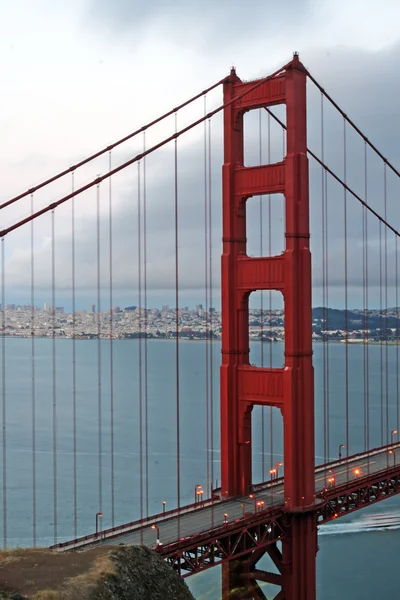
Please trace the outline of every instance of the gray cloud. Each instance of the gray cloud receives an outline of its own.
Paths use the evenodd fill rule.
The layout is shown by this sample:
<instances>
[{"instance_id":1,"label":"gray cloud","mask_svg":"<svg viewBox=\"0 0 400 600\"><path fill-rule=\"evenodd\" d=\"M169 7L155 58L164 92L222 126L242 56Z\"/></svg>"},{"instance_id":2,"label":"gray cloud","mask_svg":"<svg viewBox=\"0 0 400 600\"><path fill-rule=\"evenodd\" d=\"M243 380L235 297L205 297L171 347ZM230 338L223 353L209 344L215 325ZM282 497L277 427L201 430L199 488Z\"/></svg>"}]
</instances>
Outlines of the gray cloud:
<instances>
[{"instance_id":1,"label":"gray cloud","mask_svg":"<svg viewBox=\"0 0 400 600\"><path fill-rule=\"evenodd\" d=\"M167 4L162 0L153 0L149 2L141 2L137 0L115 0L111 3L107 0L94 0L87 16L92 23L103 26L116 35L134 32L140 38L147 27L157 25L162 29L168 40L181 44L190 40L191 44L201 47L214 47L226 43L234 45L236 40L242 40L244 36L262 34L273 20L274 28L273 37L279 35L283 26L287 31L306 23L312 13L314 0L287 0L283 3L277 4L254 0L243 9L243 3L238 0L188 0L176 0Z\"/></svg>"},{"instance_id":2,"label":"gray cloud","mask_svg":"<svg viewBox=\"0 0 400 600\"><path fill-rule=\"evenodd\" d=\"M397 141L400 131L400 123L393 117L398 85L393 80L392 72L386 65L394 60L398 50L394 49L373 53L341 49L332 51L330 55L322 52L308 53L310 69L337 101L372 139L394 163L399 157ZM204 289L204 143L201 132L198 141L189 146L179 145L179 247L180 289L201 297ZM148 245L147 266L148 288L155 293L160 290L173 296L174 278L174 172L173 153L170 148L158 152L147 161L147 239ZM128 179L114 180L113 212L113 285L117 297L134 297L138 288L137 245L137 170L131 169ZM331 297L336 304L343 304L344 290L344 242L343 191L328 175L328 258L329 284L333 291ZM80 293L95 295L97 283L96 222L92 210L80 216L76 227L77 287ZM348 274L354 306L361 303L363 282L362 213L359 203L347 194ZM311 242L313 254L315 303L320 304L323 279L321 169L310 160ZM222 130L214 126L212 142L212 194L213 286L218 290L221 246L221 192ZM71 232L68 223L63 228L63 213L56 213L57 233L56 246L57 288L59 296L68 295L71 285ZM380 284L385 246L379 244L379 225L374 217L368 217L368 275L371 305L378 305ZM343 176L343 121L325 105L325 161L338 175ZM282 197L271 198L271 245L269 240L268 199L263 198L263 248L266 253L270 245L273 254L282 251L284 214ZM22 235L21 241L7 261L7 286L24 289L30 273L30 249ZM364 197L364 145L347 129L347 157L348 183ZM368 200L380 213L384 214L383 168L368 152ZM107 189L105 184L100 191L104 209L101 216L101 279L105 303L109 283ZM35 275L38 288L51 290L51 248L48 233L35 258ZM309 88L309 146L319 153L321 143L320 112L320 97ZM259 198L248 200L248 235L250 255L259 255L260 235ZM258 164L260 148L257 114L246 119L246 164ZM387 216L399 229L399 184L389 173L387 183ZM389 297L393 301L396 281L393 234L389 234L387 248ZM279 160L282 155L282 133L275 125L271 129L271 160ZM263 130L262 155L266 161L268 142L266 137L268 116L263 112ZM371 90L390 90L385 96Z\"/></svg>"}]
</instances>

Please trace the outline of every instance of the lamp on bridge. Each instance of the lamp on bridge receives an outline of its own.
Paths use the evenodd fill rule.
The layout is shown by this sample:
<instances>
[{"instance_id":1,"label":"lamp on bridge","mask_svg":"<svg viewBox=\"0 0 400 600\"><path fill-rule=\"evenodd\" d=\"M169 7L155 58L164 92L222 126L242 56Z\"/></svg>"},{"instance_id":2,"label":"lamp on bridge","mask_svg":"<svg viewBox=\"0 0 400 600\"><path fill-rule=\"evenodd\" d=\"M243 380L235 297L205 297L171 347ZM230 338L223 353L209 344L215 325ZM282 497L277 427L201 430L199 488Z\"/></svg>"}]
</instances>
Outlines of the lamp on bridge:
<instances>
[{"instance_id":1,"label":"lamp on bridge","mask_svg":"<svg viewBox=\"0 0 400 600\"><path fill-rule=\"evenodd\" d=\"M166 506L166 501L162 501L162 513L165 514Z\"/></svg>"},{"instance_id":2,"label":"lamp on bridge","mask_svg":"<svg viewBox=\"0 0 400 600\"><path fill-rule=\"evenodd\" d=\"M252 498L254 503L254 512L258 511L257 510L257 500L255 495L250 493L249 498Z\"/></svg>"},{"instance_id":3,"label":"lamp on bridge","mask_svg":"<svg viewBox=\"0 0 400 600\"><path fill-rule=\"evenodd\" d=\"M227 525L228 513L225 513L224 516L224 525Z\"/></svg>"},{"instance_id":4,"label":"lamp on bridge","mask_svg":"<svg viewBox=\"0 0 400 600\"><path fill-rule=\"evenodd\" d=\"M330 487L334 487L336 483L336 475L330 468L328 472L330 474L327 481L329 486Z\"/></svg>"},{"instance_id":5,"label":"lamp on bridge","mask_svg":"<svg viewBox=\"0 0 400 600\"><path fill-rule=\"evenodd\" d=\"M344 444L340 444L339 447L339 453L338 451L339 458L339 462L342 458L342 449L345 449L346 446Z\"/></svg>"},{"instance_id":6,"label":"lamp on bridge","mask_svg":"<svg viewBox=\"0 0 400 600\"><path fill-rule=\"evenodd\" d=\"M283 466L283 462L279 461L278 461L275 466L276 476L277 479L279 476L279 467L282 466Z\"/></svg>"},{"instance_id":7,"label":"lamp on bridge","mask_svg":"<svg viewBox=\"0 0 400 600\"><path fill-rule=\"evenodd\" d=\"M98 536L99 530L99 518L100 518L104 515L100 512L97 512L96 515L96 537Z\"/></svg>"},{"instance_id":8,"label":"lamp on bridge","mask_svg":"<svg viewBox=\"0 0 400 600\"><path fill-rule=\"evenodd\" d=\"M263 502L265 501L258 501L257 504L258 510L261 511L262 511L265 503Z\"/></svg>"},{"instance_id":9,"label":"lamp on bridge","mask_svg":"<svg viewBox=\"0 0 400 600\"><path fill-rule=\"evenodd\" d=\"M198 490L201 490L202 486L201 484L196 484L194 488L194 502L196 503L198 501L199 497Z\"/></svg>"},{"instance_id":10,"label":"lamp on bridge","mask_svg":"<svg viewBox=\"0 0 400 600\"><path fill-rule=\"evenodd\" d=\"M393 429L391 432L391 444L395 443L394 442L394 438L395 434L397 437L398 432L397 429Z\"/></svg>"},{"instance_id":11,"label":"lamp on bridge","mask_svg":"<svg viewBox=\"0 0 400 600\"><path fill-rule=\"evenodd\" d=\"M157 524L154 524L150 527L154 530L156 530L156 543L158 547L160 544L160 535L159 526L158 528Z\"/></svg>"},{"instance_id":12,"label":"lamp on bridge","mask_svg":"<svg viewBox=\"0 0 400 600\"><path fill-rule=\"evenodd\" d=\"M395 467L396 465L396 454L393 450L389 450L388 454L389 452L389 454L393 454L393 458L394 462L393 463Z\"/></svg>"},{"instance_id":13,"label":"lamp on bridge","mask_svg":"<svg viewBox=\"0 0 400 600\"><path fill-rule=\"evenodd\" d=\"M276 469L270 469L271 480L273 480L275 477L276 473Z\"/></svg>"}]
</instances>

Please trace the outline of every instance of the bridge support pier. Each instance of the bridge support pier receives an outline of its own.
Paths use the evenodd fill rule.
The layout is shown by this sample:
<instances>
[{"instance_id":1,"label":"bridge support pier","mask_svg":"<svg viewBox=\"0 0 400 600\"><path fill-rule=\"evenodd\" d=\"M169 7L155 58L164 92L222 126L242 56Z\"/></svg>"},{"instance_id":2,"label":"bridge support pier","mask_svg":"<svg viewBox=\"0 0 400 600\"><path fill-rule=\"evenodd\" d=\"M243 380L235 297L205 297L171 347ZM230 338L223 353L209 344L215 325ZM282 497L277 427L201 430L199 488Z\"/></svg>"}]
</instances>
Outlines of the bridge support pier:
<instances>
[{"instance_id":1,"label":"bridge support pier","mask_svg":"<svg viewBox=\"0 0 400 600\"><path fill-rule=\"evenodd\" d=\"M223 252L221 261L222 347L222 362L220 375L221 397L221 493L224 498L250 494L252 483L252 442L251 413L254 405L279 407L283 416L284 448L284 510L288 516L288 535L282 545L282 557L277 549L267 550L281 575L258 572L248 561L223 566L223 599L243 600L249 598L262 598L256 575L264 581L281 585L277 600L315 600L316 591L315 455L314 446L314 389L312 355L311 261L310 247L306 104L306 71L296 55L281 73L256 82L243 83L233 70L224 84L224 155L223 178ZM256 290L276 290L282 294L285 308L285 363L283 369L257 368L249 364L249 295ZM243 116L248 111L277 104L286 104L286 157L279 163L244 167ZM246 202L251 196L283 194L285 199L285 250L281 255L256 258L247 256L246 219Z\"/></svg>"},{"instance_id":2,"label":"bridge support pier","mask_svg":"<svg viewBox=\"0 0 400 600\"><path fill-rule=\"evenodd\" d=\"M315 587L316 573L317 536L316 515L314 511L306 513L298 513L291 516L286 535L282 542L282 553L276 543L259 550L253 551L250 555L238 560L229 561L222 564L222 600L316 600L316 591ZM279 573L262 570L257 567L257 562L267 554ZM264 582L281 588L273 597L261 588L259 582Z\"/></svg>"}]
</instances>

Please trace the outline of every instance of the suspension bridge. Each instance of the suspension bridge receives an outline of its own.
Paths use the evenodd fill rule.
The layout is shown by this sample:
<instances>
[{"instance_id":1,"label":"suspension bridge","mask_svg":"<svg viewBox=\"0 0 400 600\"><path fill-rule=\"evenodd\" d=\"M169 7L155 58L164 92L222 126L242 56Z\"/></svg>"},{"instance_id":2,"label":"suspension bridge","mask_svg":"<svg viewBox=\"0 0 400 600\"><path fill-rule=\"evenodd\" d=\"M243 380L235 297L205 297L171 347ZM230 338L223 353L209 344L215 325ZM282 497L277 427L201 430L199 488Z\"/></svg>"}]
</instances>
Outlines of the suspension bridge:
<instances>
[{"instance_id":1,"label":"suspension bridge","mask_svg":"<svg viewBox=\"0 0 400 600\"><path fill-rule=\"evenodd\" d=\"M134 132L20 194L2 202L1 273L2 534L4 547L19 544L18 524L32 531L31 546L47 544L60 552L103 544L145 544L155 548L183 578L221 564L223 598L315 600L318 526L400 493L400 445L396 438L400 427L397 211L392 208L400 173L330 96L294 54L293 60L269 76L244 83L233 68L228 76ZM164 371L160 359L151 364L153 338L168 338L168 366ZM188 308L181 305L202 294L205 303L197 311L202 326L185 326ZM203 366L190 372L188 340L201 337ZM136 351L125 361L115 348L128 328ZM113 307L126 288L136 304L123 311ZM154 310L155 299L166 293L174 309ZM276 312L280 311L283 344L276 343ZM312 318L312 296L322 307L322 318ZM313 341L321 359L314 384ZM341 310L340 325L330 323L332 306ZM16 467L15 448L24 450L19 476ZM264 556L270 557L271 571L256 567ZM96 303L88 313L81 305L95 294ZM221 321L212 305L221 299ZM95 377L86 373L92 355ZM36 306L46 298L44 316ZM16 507L16 493L23 498L23 507ZM357 308L357 328L349 319ZM128 427L129 439L121 439L124 425ZM26 298L17 309L13 298ZM18 429L21 418L27 428Z\"/></svg>"}]
</instances>

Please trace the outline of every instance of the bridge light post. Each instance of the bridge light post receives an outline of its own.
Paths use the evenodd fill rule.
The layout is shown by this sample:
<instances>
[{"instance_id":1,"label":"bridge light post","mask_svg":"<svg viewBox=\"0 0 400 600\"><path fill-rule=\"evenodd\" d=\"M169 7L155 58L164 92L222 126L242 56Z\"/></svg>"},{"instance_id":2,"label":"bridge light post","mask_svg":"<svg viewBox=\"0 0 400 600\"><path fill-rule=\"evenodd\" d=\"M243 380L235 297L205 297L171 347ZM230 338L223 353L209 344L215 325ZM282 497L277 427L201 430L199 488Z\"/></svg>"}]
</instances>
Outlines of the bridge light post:
<instances>
[{"instance_id":1,"label":"bridge light post","mask_svg":"<svg viewBox=\"0 0 400 600\"><path fill-rule=\"evenodd\" d=\"M278 461L275 466L276 475L276 479L278 479L279 475L279 467L282 466L283 466L283 462L279 461Z\"/></svg>"},{"instance_id":2,"label":"bridge light post","mask_svg":"<svg viewBox=\"0 0 400 600\"><path fill-rule=\"evenodd\" d=\"M339 461L343 460L342 459L342 449L344 449L347 447L343 444L340 444L339 447L339 451L338 453L339 457Z\"/></svg>"},{"instance_id":3,"label":"bridge light post","mask_svg":"<svg viewBox=\"0 0 400 600\"><path fill-rule=\"evenodd\" d=\"M100 518L104 515L100 512L97 512L96 515L96 537L98 536L99 530L99 518Z\"/></svg>"},{"instance_id":4,"label":"bridge light post","mask_svg":"<svg viewBox=\"0 0 400 600\"><path fill-rule=\"evenodd\" d=\"M276 469L270 469L271 480L274 480L275 478L276 473Z\"/></svg>"},{"instance_id":5,"label":"bridge light post","mask_svg":"<svg viewBox=\"0 0 400 600\"><path fill-rule=\"evenodd\" d=\"M395 467L396 465L396 454L393 450L389 450L389 452L388 453L393 455L393 463Z\"/></svg>"},{"instance_id":6,"label":"bridge light post","mask_svg":"<svg viewBox=\"0 0 400 600\"><path fill-rule=\"evenodd\" d=\"M391 444L395 443L394 442L394 438L395 434L397 437L398 432L397 429L393 429L391 432Z\"/></svg>"},{"instance_id":7,"label":"bridge light post","mask_svg":"<svg viewBox=\"0 0 400 600\"><path fill-rule=\"evenodd\" d=\"M157 546L160 545L160 535L159 526L158 528L157 524L154 524L150 527L154 530L156 530L156 542Z\"/></svg>"},{"instance_id":8,"label":"bridge light post","mask_svg":"<svg viewBox=\"0 0 400 600\"><path fill-rule=\"evenodd\" d=\"M162 512L164 516L166 509L166 501L162 501Z\"/></svg>"},{"instance_id":9,"label":"bridge light post","mask_svg":"<svg viewBox=\"0 0 400 600\"><path fill-rule=\"evenodd\" d=\"M254 503L254 512L258 511L257 510L257 499L255 495L250 493L249 498L252 498Z\"/></svg>"},{"instance_id":10,"label":"bridge light post","mask_svg":"<svg viewBox=\"0 0 400 600\"><path fill-rule=\"evenodd\" d=\"M360 476L361 474L361 469L357 467L355 468L354 468L353 472L356 477Z\"/></svg>"},{"instance_id":11,"label":"bridge light post","mask_svg":"<svg viewBox=\"0 0 400 600\"><path fill-rule=\"evenodd\" d=\"M204 495L204 490L200 489L201 490L197 490L197 498L199 499L196 501L200 503L202 501L203 493Z\"/></svg>"},{"instance_id":12,"label":"bridge light post","mask_svg":"<svg viewBox=\"0 0 400 600\"><path fill-rule=\"evenodd\" d=\"M245 505L243 502L241 505L242 511L242 515L244 519L245 517Z\"/></svg>"},{"instance_id":13,"label":"bridge light post","mask_svg":"<svg viewBox=\"0 0 400 600\"><path fill-rule=\"evenodd\" d=\"M194 488L194 502L196 503L198 499L198 490L202 488L203 487L199 484L196 484Z\"/></svg>"},{"instance_id":14,"label":"bridge light post","mask_svg":"<svg viewBox=\"0 0 400 600\"><path fill-rule=\"evenodd\" d=\"M224 516L224 525L227 525L228 513L225 513Z\"/></svg>"},{"instance_id":15,"label":"bridge light post","mask_svg":"<svg viewBox=\"0 0 400 600\"><path fill-rule=\"evenodd\" d=\"M336 475L331 469L327 472L330 473L330 476L329 476L327 481L330 487L334 487L336 483Z\"/></svg>"}]
</instances>

